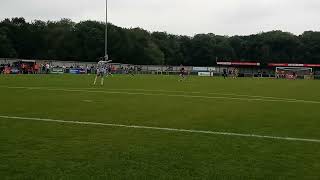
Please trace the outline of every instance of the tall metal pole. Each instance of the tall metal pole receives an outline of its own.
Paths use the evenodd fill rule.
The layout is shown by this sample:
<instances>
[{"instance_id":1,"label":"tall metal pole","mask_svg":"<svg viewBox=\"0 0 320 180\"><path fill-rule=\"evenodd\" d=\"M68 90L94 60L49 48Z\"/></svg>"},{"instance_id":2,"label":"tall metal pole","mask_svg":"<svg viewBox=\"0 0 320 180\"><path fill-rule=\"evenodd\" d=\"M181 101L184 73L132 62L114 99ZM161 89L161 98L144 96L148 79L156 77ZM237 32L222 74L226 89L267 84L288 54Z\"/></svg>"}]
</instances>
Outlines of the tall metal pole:
<instances>
[{"instance_id":1,"label":"tall metal pole","mask_svg":"<svg viewBox=\"0 0 320 180\"><path fill-rule=\"evenodd\" d=\"M106 20L105 35L105 60L108 60L109 59L108 54L108 0L106 0Z\"/></svg>"}]
</instances>

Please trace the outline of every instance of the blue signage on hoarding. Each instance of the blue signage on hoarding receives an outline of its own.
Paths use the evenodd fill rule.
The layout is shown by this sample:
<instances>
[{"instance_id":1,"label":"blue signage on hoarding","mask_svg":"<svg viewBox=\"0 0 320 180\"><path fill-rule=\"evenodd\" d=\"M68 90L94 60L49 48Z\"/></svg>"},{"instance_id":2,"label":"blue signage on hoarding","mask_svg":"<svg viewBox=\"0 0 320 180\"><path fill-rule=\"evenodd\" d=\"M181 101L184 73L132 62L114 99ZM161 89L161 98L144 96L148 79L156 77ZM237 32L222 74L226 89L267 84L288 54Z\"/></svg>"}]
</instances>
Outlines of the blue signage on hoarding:
<instances>
[{"instance_id":1,"label":"blue signage on hoarding","mask_svg":"<svg viewBox=\"0 0 320 180\"><path fill-rule=\"evenodd\" d=\"M70 69L70 74L80 74L80 69Z\"/></svg>"},{"instance_id":2,"label":"blue signage on hoarding","mask_svg":"<svg viewBox=\"0 0 320 180\"><path fill-rule=\"evenodd\" d=\"M11 73L14 74L19 74L20 70L19 72L19 69L13 68L12 70L11 68Z\"/></svg>"}]
</instances>

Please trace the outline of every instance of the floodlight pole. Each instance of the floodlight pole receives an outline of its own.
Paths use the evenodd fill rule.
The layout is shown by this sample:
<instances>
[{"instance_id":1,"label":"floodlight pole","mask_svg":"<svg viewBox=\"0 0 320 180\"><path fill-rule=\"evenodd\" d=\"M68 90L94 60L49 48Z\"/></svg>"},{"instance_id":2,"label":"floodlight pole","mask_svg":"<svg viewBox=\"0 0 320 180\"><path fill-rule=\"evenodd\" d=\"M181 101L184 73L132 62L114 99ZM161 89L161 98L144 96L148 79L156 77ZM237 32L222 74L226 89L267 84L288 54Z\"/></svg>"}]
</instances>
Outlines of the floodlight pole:
<instances>
[{"instance_id":1,"label":"floodlight pole","mask_svg":"<svg viewBox=\"0 0 320 180\"><path fill-rule=\"evenodd\" d=\"M105 55L104 57L106 61L109 59L108 54L108 0L106 0L106 20L105 35Z\"/></svg>"}]
</instances>

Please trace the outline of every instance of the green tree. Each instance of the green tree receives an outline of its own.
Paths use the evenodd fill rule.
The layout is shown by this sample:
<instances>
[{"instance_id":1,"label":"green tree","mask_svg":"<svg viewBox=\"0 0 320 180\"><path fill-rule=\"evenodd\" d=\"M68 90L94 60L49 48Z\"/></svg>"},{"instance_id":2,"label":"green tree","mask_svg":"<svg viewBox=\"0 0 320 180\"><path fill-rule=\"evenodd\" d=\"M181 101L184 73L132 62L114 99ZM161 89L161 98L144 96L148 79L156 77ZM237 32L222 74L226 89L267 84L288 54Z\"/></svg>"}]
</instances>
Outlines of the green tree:
<instances>
[{"instance_id":1,"label":"green tree","mask_svg":"<svg viewBox=\"0 0 320 180\"><path fill-rule=\"evenodd\" d=\"M192 59L190 64L193 65L205 66L208 65L214 65L216 60L216 55L215 48L217 43L215 39L213 34L197 34L192 40L192 44L190 50L190 55Z\"/></svg>"},{"instance_id":2,"label":"green tree","mask_svg":"<svg viewBox=\"0 0 320 180\"><path fill-rule=\"evenodd\" d=\"M8 38L7 33L8 30L4 28L0 28L0 57L4 57L11 58L17 57L17 54L10 39Z\"/></svg>"},{"instance_id":3,"label":"green tree","mask_svg":"<svg viewBox=\"0 0 320 180\"><path fill-rule=\"evenodd\" d=\"M308 32L304 32L299 38L301 41L303 45L303 47L301 48L304 53L302 59L310 63L320 63L320 32L306 31Z\"/></svg>"},{"instance_id":4,"label":"green tree","mask_svg":"<svg viewBox=\"0 0 320 180\"><path fill-rule=\"evenodd\" d=\"M187 65L204 66L215 65L216 59L223 60L258 61L265 64L271 62L308 63L320 63L320 32L308 31L299 36L287 32L277 31L273 31L245 36L236 36L230 37L211 34L198 34L192 37L174 35L163 32L155 32L151 33L140 28L132 28L128 29L109 24L108 33L109 55L115 62L133 64L155 64L178 65L182 64ZM97 61L97 58L104 56L105 23L94 21L86 21L75 23L68 19L62 19L59 21L51 21L45 22L36 20L31 22L26 22L24 18L13 18L0 21L0 57L12 57L36 59L50 59L65 60L88 61Z\"/></svg>"}]
</instances>

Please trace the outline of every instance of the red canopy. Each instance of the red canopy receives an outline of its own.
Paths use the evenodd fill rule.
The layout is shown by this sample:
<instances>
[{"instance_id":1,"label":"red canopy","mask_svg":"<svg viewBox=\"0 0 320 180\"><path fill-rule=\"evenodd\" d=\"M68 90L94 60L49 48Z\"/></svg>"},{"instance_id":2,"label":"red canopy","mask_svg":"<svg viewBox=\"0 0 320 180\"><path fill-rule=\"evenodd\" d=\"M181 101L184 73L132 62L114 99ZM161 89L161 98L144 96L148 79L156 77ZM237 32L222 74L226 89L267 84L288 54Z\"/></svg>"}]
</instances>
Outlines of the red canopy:
<instances>
[{"instance_id":1,"label":"red canopy","mask_svg":"<svg viewBox=\"0 0 320 180\"><path fill-rule=\"evenodd\" d=\"M268 64L268 66L273 67L320 67L320 64L297 64L281 63L272 63Z\"/></svg>"},{"instance_id":2,"label":"red canopy","mask_svg":"<svg viewBox=\"0 0 320 180\"><path fill-rule=\"evenodd\" d=\"M260 66L260 63L254 62L217 62L218 65L233 66Z\"/></svg>"}]
</instances>

